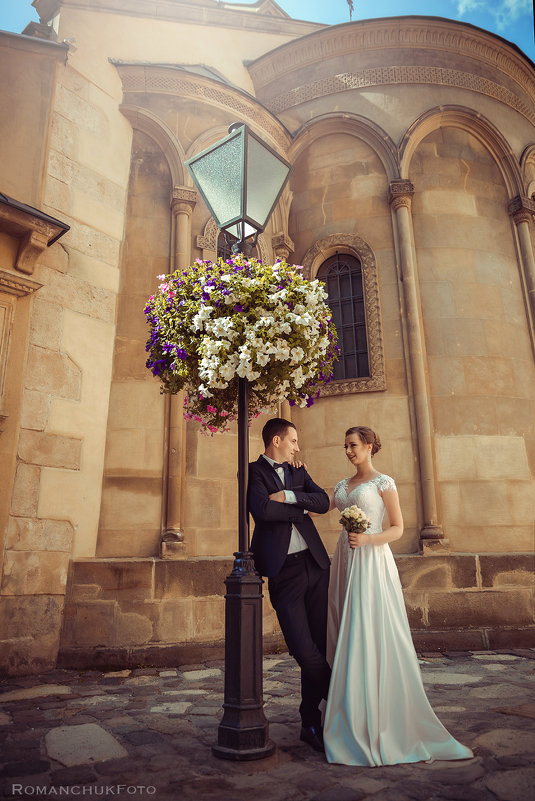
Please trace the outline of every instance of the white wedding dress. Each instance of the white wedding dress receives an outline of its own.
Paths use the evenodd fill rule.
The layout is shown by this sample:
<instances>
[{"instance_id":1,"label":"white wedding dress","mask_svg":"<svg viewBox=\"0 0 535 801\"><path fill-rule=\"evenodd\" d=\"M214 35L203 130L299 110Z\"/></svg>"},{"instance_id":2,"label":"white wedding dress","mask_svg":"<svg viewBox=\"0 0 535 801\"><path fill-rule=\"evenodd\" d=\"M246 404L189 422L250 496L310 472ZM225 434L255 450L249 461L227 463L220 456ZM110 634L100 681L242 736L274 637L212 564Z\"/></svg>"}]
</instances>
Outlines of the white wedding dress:
<instances>
[{"instance_id":1,"label":"white wedding dress","mask_svg":"<svg viewBox=\"0 0 535 801\"><path fill-rule=\"evenodd\" d=\"M365 545L352 550L348 544L347 532L343 529L332 561L329 591L329 612L327 642L327 658L333 669L324 721L325 752L328 762L350 765L373 766L422 761L467 759L473 756L472 752L453 738L436 717L426 696L410 632L398 571L389 545ZM340 511L351 505L358 505L372 522L366 533L381 533L385 508L380 490L395 489L395 482L388 476L381 474L347 492L348 478L339 482L334 489L335 504Z\"/></svg>"}]
</instances>

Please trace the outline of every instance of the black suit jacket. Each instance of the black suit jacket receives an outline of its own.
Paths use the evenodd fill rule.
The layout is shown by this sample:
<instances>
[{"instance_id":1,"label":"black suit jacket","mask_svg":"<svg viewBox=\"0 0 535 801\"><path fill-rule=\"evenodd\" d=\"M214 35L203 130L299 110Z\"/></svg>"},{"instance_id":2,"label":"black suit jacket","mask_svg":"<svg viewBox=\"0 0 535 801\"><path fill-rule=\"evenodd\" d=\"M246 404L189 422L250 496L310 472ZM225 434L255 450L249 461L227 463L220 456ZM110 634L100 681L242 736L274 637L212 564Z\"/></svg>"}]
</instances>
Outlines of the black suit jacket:
<instances>
[{"instance_id":1,"label":"black suit jacket","mask_svg":"<svg viewBox=\"0 0 535 801\"><path fill-rule=\"evenodd\" d=\"M249 464L248 507L255 523L251 546L254 556L255 566L260 574L269 577L275 577L279 572L287 556L290 541L292 524L296 527L308 545L311 554L320 567L329 568L330 560L317 530L311 518L304 510L325 514L329 508L329 499L325 491L313 482L304 467L296 468L290 466L289 471L291 485L284 487L276 472L262 455L257 462ZM269 500L269 495L285 488L295 492L296 504L281 503Z\"/></svg>"}]
</instances>

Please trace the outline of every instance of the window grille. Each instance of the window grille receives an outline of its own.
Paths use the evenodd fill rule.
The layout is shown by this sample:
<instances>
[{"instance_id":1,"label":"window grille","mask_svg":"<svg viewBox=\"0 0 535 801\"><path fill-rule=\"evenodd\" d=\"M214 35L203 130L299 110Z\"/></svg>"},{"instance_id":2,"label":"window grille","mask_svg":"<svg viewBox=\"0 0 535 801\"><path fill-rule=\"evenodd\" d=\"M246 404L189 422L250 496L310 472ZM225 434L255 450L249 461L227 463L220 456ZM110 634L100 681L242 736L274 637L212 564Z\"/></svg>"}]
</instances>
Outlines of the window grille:
<instances>
[{"instance_id":1,"label":"window grille","mask_svg":"<svg viewBox=\"0 0 535 801\"><path fill-rule=\"evenodd\" d=\"M340 358L335 364L334 379L340 380L366 377L370 376L364 293L363 289L362 266L358 259L348 254L336 254L322 263L316 277L325 283L328 296L327 303L330 307L339 338Z\"/></svg>"}]
</instances>

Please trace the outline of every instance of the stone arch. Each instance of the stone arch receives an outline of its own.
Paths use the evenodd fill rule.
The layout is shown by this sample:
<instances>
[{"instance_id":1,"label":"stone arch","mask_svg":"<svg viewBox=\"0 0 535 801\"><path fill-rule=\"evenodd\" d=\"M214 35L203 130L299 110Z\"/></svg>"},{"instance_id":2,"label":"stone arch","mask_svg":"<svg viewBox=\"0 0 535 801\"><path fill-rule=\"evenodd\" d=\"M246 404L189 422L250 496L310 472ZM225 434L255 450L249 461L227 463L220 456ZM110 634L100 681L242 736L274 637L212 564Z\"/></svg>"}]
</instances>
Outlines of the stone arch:
<instances>
[{"instance_id":1,"label":"stone arch","mask_svg":"<svg viewBox=\"0 0 535 801\"><path fill-rule=\"evenodd\" d=\"M474 136L490 153L498 166L510 199L522 193L522 178L518 162L507 140L493 124L479 113L463 106L441 106L429 110L416 119L408 129L401 140L399 149L400 157L400 178L408 179L411 160L418 146L427 135L442 127L457 127Z\"/></svg>"},{"instance_id":2,"label":"stone arch","mask_svg":"<svg viewBox=\"0 0 535 801\"><path fill-rule=\"evenodd\" d=\"M134 128L144 133L156 142L164 154L170 170L173 186L179 186L184 185L186 171L183 166L186 157L183 147L172 131L158 117L148 110L140 107L128 104L124 104L119 108L123 114L130 122Z\"/></svg>"},{"instance_id":3,"label":"stone arch","mask_svg":"<svg viewBox=\"0 0 535 801\"><path fill-rule=\"evenodd\" d=\"M520 162L524 184L524 191L526 196L535 200L535 142L524 149Z\"/></svg>"},{"instance_id":4,"label":"stone arch","mask_svg":"<svg viewBox=\"0 0 535 801\"><path fill-rule=\"evenodd\" d=\"M399 166L397 149L392 139L379 125L359 115L346 112L342 114L334 112L323 115L304 125L297 134L289 150L290 162L295 163L300 156L310 144L320 138L333 134L346 134L360 139L367 143L382 162L388 182L399 177Z\"/></svg>"},{"instance_id":5,"label":"stone arch","mask_svg":"<svg viewBox=\"0 0 535 801\"><path fill-rule=\"evenodd\" d=\"M342 395L359 392L386 390L386 380L378 279L375 255L369 244L358 235L343 233L330 235L317 241L306 253L303 259L304 275L307 279L314 279L323 261L339 252L354 256L361 262L364 294L370 375L366 377L336 381L322 387L322 395Z\"/></svg>"}]
</instances>

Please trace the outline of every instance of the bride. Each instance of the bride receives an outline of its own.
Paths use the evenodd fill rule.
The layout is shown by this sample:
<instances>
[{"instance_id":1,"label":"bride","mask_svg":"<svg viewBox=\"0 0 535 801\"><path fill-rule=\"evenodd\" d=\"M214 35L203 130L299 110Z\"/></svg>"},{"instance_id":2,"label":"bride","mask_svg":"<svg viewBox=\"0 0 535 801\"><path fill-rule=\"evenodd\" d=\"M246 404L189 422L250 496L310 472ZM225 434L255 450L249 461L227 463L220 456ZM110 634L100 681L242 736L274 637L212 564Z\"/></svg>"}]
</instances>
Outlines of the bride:
<instances>
[{"instance_id":1,"label":"bride","mask_svg":"<svg viewBox=\"0 0 535 801\"><path fill-rule=\"evenodd\" d=\"M400 538L403 532L403 522L395 480L373 469L372 457L381 447L380 440L370 428L359 426L348 429L345 439L345 454L357 472L351 478L342 480L335 486L330 508L342 511L353 504L360 507L371 523L364 533L348 533L343 529L332 561L330 582L327 657L333 669L324 722L324 739L327 762L350 765L373 766L422 761L467 759L473 756L472 752L453 738L436 717L425 694L417 658L412 641L398 573L389 543ZM382 525L385 510L390 524L385 530Z\"/></svg>"}]
</instances>

